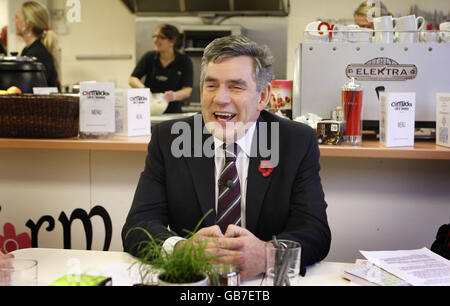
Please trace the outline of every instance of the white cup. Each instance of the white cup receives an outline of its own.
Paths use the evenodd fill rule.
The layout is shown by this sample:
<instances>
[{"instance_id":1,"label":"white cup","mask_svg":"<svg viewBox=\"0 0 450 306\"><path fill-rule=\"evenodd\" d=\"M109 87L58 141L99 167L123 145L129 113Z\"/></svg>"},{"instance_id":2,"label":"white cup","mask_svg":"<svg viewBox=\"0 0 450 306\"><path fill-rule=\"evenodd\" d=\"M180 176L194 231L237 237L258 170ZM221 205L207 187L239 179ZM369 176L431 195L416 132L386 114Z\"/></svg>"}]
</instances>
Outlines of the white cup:
<instances>
[{"instance_id":1,"label":"white cup","mask_svg":"<svg viewBox=\"0 0 450 306\"><path fill-rule=\"evenodd\" d=\"M307 42L328 42L329 34L327 30L323 30L321 33L323 34L319 34L319 28L318 30L319 25L323 22L319 21L315 21L308 24L305 29L304 36L304 41Z\"/></svg>"},{"instance_id":2,"label":"white cup","mask_svg":"<svg viewBox=\"0 0 450 306\"><path fill-rule=\"evenodd\" d=\"M358 32L360 29L359 25L353 24L351 25L346 26L347 36L347 38L349 42L356 42L358 39Z\"/></svg>"},{"instance_id":3,"label":"white cup","mask_svg":"<svg viewBox=\"0 0 450 306\"><path fill-rule=\"evenodd\" d=\"M396 32L397 41L401 43L417 43L419 38L418 32L422 31L425 24L425 19L421 16L409 15L401 17L397 18L394 18L395 26L394 30L398 32ZM420 26L418 25L420 21Z\"/></svg>"},{"instance_id":4,"label":"white cup","mask_svg":"<svg viewBox=\"0 0 450 306\"><path fill-rule=\"evenodd\" d=\"M440 33L439 31L439 36L442 42L446 43L450 43L450 22L444 22L439 25Z\"/></svg>"},{"instance_id":5,"label":"white cup","mask_svg":"<svg viewBox=\"0 0 450 306\"><path fill-rule=\"evenodd\" d=\"M420 34L420 41L425 42L423 43L428 43L437 42L438 40L438 33L434 31L422 31Z\"/></svg>"},{"instance_id":6,"label":"white cup","mask_svg":"<svg viewBox=\"0 0 450 306\"><path fill-rule=\"evenodd\" d=\"M357 27L359 28L353 27L349 29L348 36L348 41L358 43L368 43L372 41L373 31L372 29L363 28Z\"/></svg>"},{"instance_id":7,"label":"white cup","mask_svg":"<svg viewBox=\"0 0 450 306\"><path fill-rule=\"evenodd\" d=\"M331 42L346 42L348 39L348 35L347 28L345 25L339 24L335 24L333 29L332 31L332 35Z\"/></svg>"},{"instance_id":8,"label":"white cup","mask_svg":"<svg viewBox=\"0 0 450 306\"><path fill-rule=\"evenodd\" d=\"M366 42L368 43L372 41L373 34L373 30L371 29L365 28L361 28L360 32L359 33L358 42Z\"/></svg>"},{"instance_id":9,"label":"white cup","mask_svg":"<svg viewBox=\"0 0 450 306\"><path fill-rule=\"evenodd\" d=\"M382 17L377 17L373 18L373 21L375 33L375 37L374 41L377 43L393 43L393 17L391 16L380 16Z\"/></svg>"}]
</instances>

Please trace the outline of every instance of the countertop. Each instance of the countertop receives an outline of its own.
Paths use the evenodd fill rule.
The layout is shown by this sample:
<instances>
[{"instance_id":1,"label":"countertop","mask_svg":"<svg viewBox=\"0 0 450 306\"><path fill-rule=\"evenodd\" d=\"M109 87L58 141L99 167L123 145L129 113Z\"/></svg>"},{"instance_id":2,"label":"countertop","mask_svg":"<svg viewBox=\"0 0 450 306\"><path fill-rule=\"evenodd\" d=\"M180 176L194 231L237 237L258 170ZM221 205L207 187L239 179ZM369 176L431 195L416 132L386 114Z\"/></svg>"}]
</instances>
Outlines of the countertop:
<instances>
[{"instance_id":1,"label":"countertop","mask_svg":"<svg viewBox=\"0 0 450 306\"><path fill-rule=\"evenodd\" d=\"M361 146L346 146L342 145L336 146L328 145L320 145L321 157L361 158L407 159L436 160L450 160L450 148L437 145L432 141L416 141L414 147L403 147L389 148L383 147L377 140L368 140L363 142ZM75 138L59 139L29 139L7 138L0 138L0 149L33 149L56 150L100 151L146 152L151 136L129 137L123 137L115 136L106 140L88 140Z\"/></svg>"},{"instance_id":2,"label":"countertop","mask_svg":"<svg viewBox=\"0 0 450 306\"><path fill-rule=\"evenodd\" d=\"M136 283L137 275L132 275L133 270L129 270L130 266L135 262L135 258L126 253L120 252L110 252L78 250L48 249L35 248L33 249L22 249L13 252L15 258L22 259L34 259L38 261L38 285L43 286L47 286L63 275L70 273L84 273L94 275L101 275L113 277L113 285L127 286ZM293 285L300 286L346 286L351 283L342 277L344 269L354 266L352 263L320 262L307 268L306 276L297 278ZM258 276L257 277L241 282L241 286L260 286L262 277Z\"/></svg>"}]
</instances>

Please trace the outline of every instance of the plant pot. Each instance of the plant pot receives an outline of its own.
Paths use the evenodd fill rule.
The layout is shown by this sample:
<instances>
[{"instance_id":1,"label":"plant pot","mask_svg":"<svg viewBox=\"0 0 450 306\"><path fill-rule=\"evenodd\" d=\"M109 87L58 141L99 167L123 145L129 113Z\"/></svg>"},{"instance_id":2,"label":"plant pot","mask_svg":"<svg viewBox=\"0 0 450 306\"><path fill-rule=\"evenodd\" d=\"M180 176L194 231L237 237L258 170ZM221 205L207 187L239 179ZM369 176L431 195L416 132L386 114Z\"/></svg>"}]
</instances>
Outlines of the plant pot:
<instances>
[{"instance_id":1,"label":"plant pot","mask_svg":"<svg viewBox=\"0 0 450 306\"><path fill-rule=\"evenodd\" d=\"M159 286L207 286L208 284L208 276L204 275L203 274L203 279L202 279L199 281L191 283L176 283L166 282L160 278L164 276L164 272L163 274L158 275L158 282Z\"/></svg>"}]
</instances>

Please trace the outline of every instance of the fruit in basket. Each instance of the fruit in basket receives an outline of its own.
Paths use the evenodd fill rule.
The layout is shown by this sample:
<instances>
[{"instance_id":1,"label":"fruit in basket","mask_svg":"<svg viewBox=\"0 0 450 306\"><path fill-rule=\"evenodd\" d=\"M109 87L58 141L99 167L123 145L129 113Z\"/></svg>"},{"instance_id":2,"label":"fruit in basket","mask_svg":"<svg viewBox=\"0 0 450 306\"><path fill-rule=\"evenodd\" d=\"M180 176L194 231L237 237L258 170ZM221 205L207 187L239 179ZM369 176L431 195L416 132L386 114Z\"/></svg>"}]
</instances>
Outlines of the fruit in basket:
<instances>
[{"instance_id":1,"label":"fruit in basket","mask_svg":"<svg viewBox=\"0 0 450 306\"><path fill-rule=\"evenodd\" d=\"M0 90L0 95L8 95L9 93L5 90Z\"/></svg>"},{"instance_id":2,"label":"fruit in basket","mask_svg":"<svg viewBox=\"0 0 450 306\"><path fill-rule=\"evenodd\" d=\"M22 94L22 93L21 89L15 86L11 86L11 87L7 89L7 93L10 94Z\"/></svg>"}]
</instances>

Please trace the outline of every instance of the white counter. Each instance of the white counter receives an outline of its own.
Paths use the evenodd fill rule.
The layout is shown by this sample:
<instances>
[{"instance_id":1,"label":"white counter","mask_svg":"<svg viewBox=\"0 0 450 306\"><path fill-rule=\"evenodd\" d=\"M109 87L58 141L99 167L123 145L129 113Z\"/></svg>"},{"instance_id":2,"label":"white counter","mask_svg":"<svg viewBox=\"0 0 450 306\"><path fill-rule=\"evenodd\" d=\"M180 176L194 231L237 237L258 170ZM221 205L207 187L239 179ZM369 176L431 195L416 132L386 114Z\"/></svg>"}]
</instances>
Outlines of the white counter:
<instances>
[{"instance_id":1,"label":"white counter","mask_svg":"<svg viewBox=\"0 0 450 306\"><path fill-rule=\"evenodd\" d=\"M38 261L38 285L47 286L60 277L66 274L74 273L75 271L96 276L105 276L112 277L114 287L114 277L120 278L119 285L133 285L134 281L136 277L128 274L127 268L135 262L135 259L127 253L119 252L86 251L78 250L48 249L23 249L13 252L15 258L24 259L34 259ZM315 265L308 267L305 277L300 277L296 280L295 285L302 286L345 286L351 283L341 277L344 269L352 266L354 264L327 262L322 262ZM242 286L260 286L261 282L261 276L245 281L240 282Z\"/></svg>"}]
</instances>

